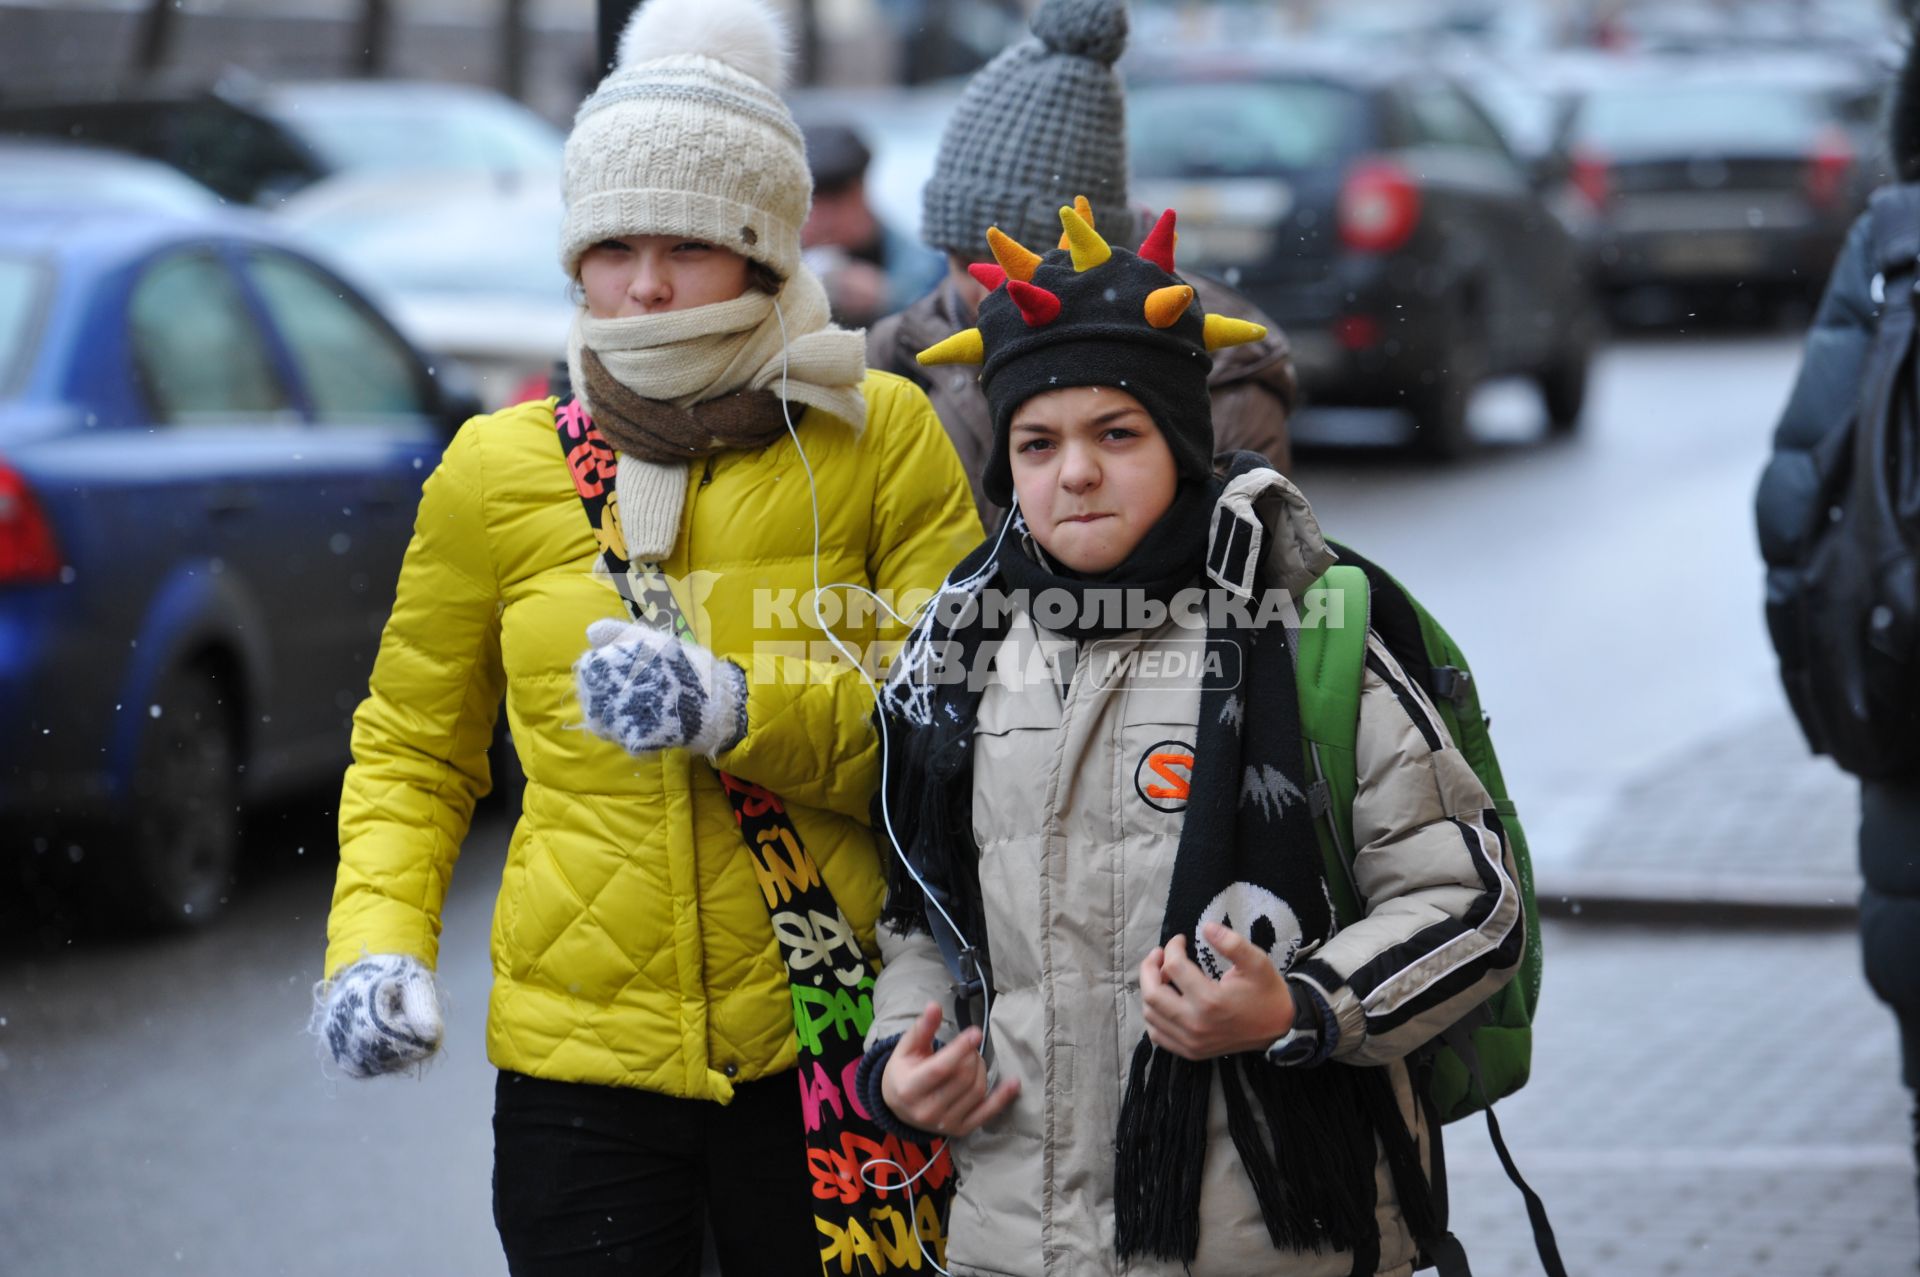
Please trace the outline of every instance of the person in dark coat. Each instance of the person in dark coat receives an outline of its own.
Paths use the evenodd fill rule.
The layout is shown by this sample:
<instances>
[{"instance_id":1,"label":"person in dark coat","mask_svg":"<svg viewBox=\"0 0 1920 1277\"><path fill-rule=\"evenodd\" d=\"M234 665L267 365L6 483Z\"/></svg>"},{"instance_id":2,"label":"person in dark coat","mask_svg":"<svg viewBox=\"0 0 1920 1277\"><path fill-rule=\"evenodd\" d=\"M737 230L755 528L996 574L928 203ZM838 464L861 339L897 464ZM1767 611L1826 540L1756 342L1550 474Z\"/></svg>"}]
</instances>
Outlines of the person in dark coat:
<instances>
[{"instance_id":1,"label":"person in dark coat","mask_svg":"<svg viewBox=\"0 0 1920 1277\"><path fill-rule=\"evenodd\" d=\"M1902 781L1862 781L1859 855L1864 884L1859 915L1865 973L1873 991L1893 1010L1899 1025L1904 1083L1917 1095L1913 1117L1916 1157L1920 1160L1920 769ZM1843 426L1857 398L1877 329L1879 281L1875 277L1867 215L1862 215L1850 230L1807 338L1803 364L1775 433L1774 455L1812 451L1827 432ZM1889 124L1889 145L1897 181L1920 183L1920 43L1917 31L1894 98ZM1812 511L1784 506L1813 499L1779 487L1764 489L1756 513L1763 527L1811 527ZM1769 562L1770 568L1792 565Z\"/></svg>"},{"instance_id":2,"label":"person in dark coat","mask_svg":"<svg viewBox=\"0 0 1920 1277\"><path fill-rule=\"evenodd\" d=\"M1123 87L1112 66L1125 49L1129 22L1123 0L1045 0L1032 17L1032 35L1005 50L972 78L945 125L933 174L924 188L921 239L947 256L948 275L919 301L869 328L868 365L908 377L926 390L970 478L984 526L995 528L1005 510L984 491L983 474L993 447L993 427L984 396L971 370L921 367L916 354L974 323L986 289L967 272L971 264L992 262L985 237L990 226L1041 253L1055 246L1061 235L1059 209L1084 194L1095 230L1115 243L1138 245L1149 223L1129 201ZM1298 392L1289 346L1274 321L1224 283L1187 272L1201 311L1259 324L1269 334L1259 341L1213 352L1208 381L1217 449L1257 452L1284 475L1292 469L1288 422Z\"/></svg>"}]
</instances>

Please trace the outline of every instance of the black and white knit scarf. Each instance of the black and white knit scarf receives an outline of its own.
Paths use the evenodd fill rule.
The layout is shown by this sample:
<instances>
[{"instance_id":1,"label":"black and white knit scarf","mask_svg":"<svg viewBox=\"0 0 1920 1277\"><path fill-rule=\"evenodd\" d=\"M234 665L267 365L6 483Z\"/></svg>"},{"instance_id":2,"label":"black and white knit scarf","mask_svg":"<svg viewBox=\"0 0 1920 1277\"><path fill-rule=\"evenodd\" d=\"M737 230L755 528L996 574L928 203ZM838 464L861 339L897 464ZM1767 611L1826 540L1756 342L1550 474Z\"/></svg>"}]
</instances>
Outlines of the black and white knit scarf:
<instances>
[{"instance_id":1,"label":"black and white knit scarf","mask_svg":"<svg viewBox=\"0 0 1920 1277\"><path fill-rule=\"evenodd\" d=\"M1116 1246L1118 1253L1190 1261L1197 1255L1209 1101L1216 1074L1225 1093L1230 1131L1275 1247L1351 1251L1357 1272L1373 1273L1377 1261L1376 1134L1387 1151L1403 1210L1415 1236L1424 1236L1431 1209L1425 1181L1384 1070L1332 1065L1289 1069L1273 1065L1259 1052L1195 1062L1156 1048L1143 1035L1136 1047L1116 1135ZM1297 689L1285 627L1254 629L1229 624L1208 630L1209 653L1231 648L1203 677L1190 790L1162 927L1161 942L1185 935L1201 965L1218 979L1221 962L1196 935L1202 921L1217 921L1256 941L1281 970L1322 946L1337 929L1308 798ZM950 678L938 686L915 723L890 713L886 728L896 751L888 785L892 819L902 846L966 935L978 944L987 932L980 914L976 844L972 841L970 740L982 693ZM1227 479L1190 486L1125 564L1094 581L1056 573L1019 548L1002 550L989 583L1029 590L1135 589L1163 602L1201 580L1214 508ZM900 930L926 928L924 898L905 870L890 863L893 882L886 918ZM968 663L994 638L976 613L952 630L948 658ZM979 578L994 559L991 540L955 569L950 582ZM1104 632L1083 623L1099 611L1081 607L1075 638L1097 638ZM1228 479L1254 465L1239 458Z\"/></svg>"}]
</instances>

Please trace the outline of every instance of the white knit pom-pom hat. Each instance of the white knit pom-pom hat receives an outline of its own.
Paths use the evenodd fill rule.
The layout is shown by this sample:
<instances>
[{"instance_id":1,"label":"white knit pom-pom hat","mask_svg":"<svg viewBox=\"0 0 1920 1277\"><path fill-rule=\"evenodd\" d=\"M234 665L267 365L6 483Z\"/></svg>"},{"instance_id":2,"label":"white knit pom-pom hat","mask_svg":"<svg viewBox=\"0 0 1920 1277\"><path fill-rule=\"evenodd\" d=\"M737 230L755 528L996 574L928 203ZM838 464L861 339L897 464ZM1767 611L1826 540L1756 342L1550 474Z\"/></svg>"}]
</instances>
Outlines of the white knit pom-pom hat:
<instances>
[{"instance_id":1,"label":"white knit pom-pom hat","mask_svg":"<svg viewBox=\"0 0 1920 1277\"><path fill-rule=\"evenodd\" d=\"M785 280L799 267L801 230L813 192L801 134L781 98L791 58L788 33L778 14L763 0L646 0L621 35L617 65L579 109L565 147L561 264L571 278L584 251L603 239L628 235L669 234L704 240L763 263Z\"/></svg>"}]
</instances>

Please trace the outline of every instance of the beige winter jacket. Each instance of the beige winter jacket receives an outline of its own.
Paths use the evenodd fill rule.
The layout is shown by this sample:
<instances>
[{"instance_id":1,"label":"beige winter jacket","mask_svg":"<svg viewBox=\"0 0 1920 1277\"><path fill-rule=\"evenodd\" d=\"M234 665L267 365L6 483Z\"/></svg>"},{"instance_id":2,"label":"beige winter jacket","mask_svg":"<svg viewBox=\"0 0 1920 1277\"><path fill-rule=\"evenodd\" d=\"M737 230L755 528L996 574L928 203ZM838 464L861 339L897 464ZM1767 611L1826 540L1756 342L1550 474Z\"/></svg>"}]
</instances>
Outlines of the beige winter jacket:
<instances>
[{"instance_id":1,"label":"beige winter jacket","mask_svg":"<svg viewBox=\"0 0 1920 1277\"><path fill-rule=\"evenodd\" d=\"M952 1147L960 1184L951 1222L948 1265L954 1273L1088 1277L1122 1271L1113 1249L1114 1130L1132 1052L1143 1030L1137 968L1158 940L1183 817L1146 802L1135 775L1146 756L1169 740L1195 741L1199 681L1147 691L1075 676L1066 688L1045 679L1016 691L990 684L980 706L975 742L973 819L995 992L990 1015L994 1075L1019 1080L1023 1091L1002 1116ZM1357 740L1356 883L1371 908L1314 955L1342 976L1322 992L1340 1026L1333 1066L1385 1065L1425 1158L1428 1143L1401 1059L1502 985L1521 961L1525 935L1511 852L1489 826L1487 794L1451 742L1427 698L1371 634ZM1214 1088L1195 1277L1346 1277L1350 1256L1274 1252L1228 1131L1219 1086ZM902 1032L930 1000L947 1006L950 979L925 932L902 937L880 928L884 958L869 1044ZM1265 471L1259 509L1273 547L1324 545L1296 488ZM1383 1159L1377 1163L1382 1277L1409 1274L1414 1255ZM1073 665L1074 645L1018 617L1005 645L1047 644ZM1302 555L1280 552L1266 584L1302 590ZM1117 641L1120 647L1188 636L1174 624ZM1142 1260L1123 1271L1172 1277L1183 1266Z\"/></svg>"}]
</instances>

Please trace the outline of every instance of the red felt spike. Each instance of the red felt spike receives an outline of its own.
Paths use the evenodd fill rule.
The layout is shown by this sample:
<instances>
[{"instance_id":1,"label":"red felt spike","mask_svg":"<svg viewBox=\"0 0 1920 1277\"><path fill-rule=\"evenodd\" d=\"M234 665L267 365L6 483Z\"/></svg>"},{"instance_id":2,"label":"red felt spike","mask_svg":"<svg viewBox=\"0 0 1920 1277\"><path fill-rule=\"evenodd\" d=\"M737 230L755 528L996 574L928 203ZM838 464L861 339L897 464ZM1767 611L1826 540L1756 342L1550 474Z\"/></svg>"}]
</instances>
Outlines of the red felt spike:
<instances>
[{"instance_id":1,"label":"red felt spike","mask_svg":"<svg viewBox=\"0 0 1920 1277\"><path fill-rule=\"evenodd\" d=\"M994 263L975 263L968 266L968 273L989 291L996 289L1006 282L1007 276L1005 269Z\"/></svg>"},{"instance_id":2,"label":"red felt spike","mask_svg":"<svg viewBox=\"0 0 1920 1277\"><path fill-rule=\"evenodd\" d=\"M1062 304L1060 298L1046 289L1018 280L1009 280L1007 285L1009 294L1029 326L1040 327L1052 322L1061 314Z\"/></svg>"},{"instance_id":3,"label":"red felt spike","mask_svg":"<svg viewBox=\"0 0 1920 1277\"><path fill-rule=\"evenodd\" d=\"M1152 262L1170 274L1175 272L1175 211L1170 208L1165 210L1139 249L1137 256Z\"/></svg>"}]
</instances>

